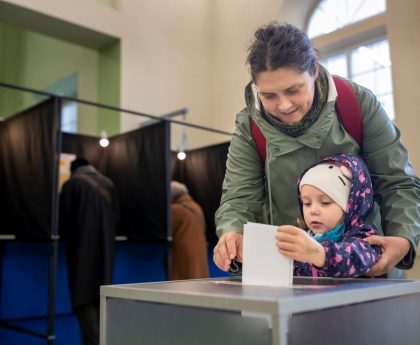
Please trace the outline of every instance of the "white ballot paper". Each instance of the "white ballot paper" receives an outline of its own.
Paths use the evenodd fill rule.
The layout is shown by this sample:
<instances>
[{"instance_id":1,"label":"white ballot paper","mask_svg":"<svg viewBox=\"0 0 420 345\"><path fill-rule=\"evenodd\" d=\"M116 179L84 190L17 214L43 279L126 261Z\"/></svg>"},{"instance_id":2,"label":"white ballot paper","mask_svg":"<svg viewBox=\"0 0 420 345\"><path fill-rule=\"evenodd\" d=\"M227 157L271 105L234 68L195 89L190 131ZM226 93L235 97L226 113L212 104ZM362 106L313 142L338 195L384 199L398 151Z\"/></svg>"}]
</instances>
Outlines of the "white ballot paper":
<instances>
[{"instance_id":1,"label":"white ballot paper","mask_svg":"<svg viewBox=\"0 0 420 345\"><path fill-rule=\"evenodd\" d=\"M242 277L242 284L249 285L258 285L282 287L291 287L293 282L293 260L283 255L277 250L275 238L277 226L249 222L244 225L243 240L243 254Z\"/></svg>"}]
</instances>

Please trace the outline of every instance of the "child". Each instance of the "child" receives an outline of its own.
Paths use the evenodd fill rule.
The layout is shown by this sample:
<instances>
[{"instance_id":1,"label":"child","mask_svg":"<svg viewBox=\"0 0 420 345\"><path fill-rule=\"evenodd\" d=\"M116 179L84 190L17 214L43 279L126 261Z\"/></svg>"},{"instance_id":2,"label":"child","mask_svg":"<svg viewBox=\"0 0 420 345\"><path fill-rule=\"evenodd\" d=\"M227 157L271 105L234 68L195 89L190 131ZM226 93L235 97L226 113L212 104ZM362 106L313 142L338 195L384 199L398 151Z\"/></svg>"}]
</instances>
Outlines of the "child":
<instances>
[{"instance_id":1,"label":"child","mask_svg":"<svg viewBox=\"0 0 420 345\"><path fill-rule=\"evenodd\" d=\"M283 254L295 260L294 275L303 276L355 277L367 274L380 257L380 247L370 245L365 238L379 233L373 225L363 223L373 204L373 194L371 180L366 166L362 159L352 154L341 154L324 159L305 171L301 176L298 182L298 195L300 207L308 232L296 227L288 225L279 227L276 237L278 250Z\"/></svg>"}]
</instances>

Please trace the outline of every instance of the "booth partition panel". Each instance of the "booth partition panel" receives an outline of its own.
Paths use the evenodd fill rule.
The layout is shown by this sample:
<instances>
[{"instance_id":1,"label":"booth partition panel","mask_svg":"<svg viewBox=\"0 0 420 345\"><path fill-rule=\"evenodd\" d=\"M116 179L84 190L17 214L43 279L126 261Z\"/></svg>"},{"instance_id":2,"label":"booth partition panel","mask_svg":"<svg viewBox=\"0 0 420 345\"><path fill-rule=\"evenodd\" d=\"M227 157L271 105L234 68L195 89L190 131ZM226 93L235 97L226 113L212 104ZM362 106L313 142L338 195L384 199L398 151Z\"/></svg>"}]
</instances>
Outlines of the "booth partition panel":
<instances>
[{"instance_id":1,"label":"booth partition panel","mask_svg":"<svg viewBox=\"0 0 420 345\"><path fill-rule=\"evenodd\" d=\"M222 186L226 168L226 160L230 142L224 143L188 151L186 160L180 160L176 159L176 154L172 154L172 161L173 179L186 184L192 197L201 205L205 214L206 222L206 234L208 242L211 244L217 243L217 237L215 231L215 222L214 218L216 210L219 206L222 192Z\"/></svg>"},{"instance_id":2,"label":"booth partition panel","mask_svg":"<svg viewBox=\"0 0 420 345\"><path fill-rule=\"evenodd\" d=\"M119 200L120 220L117 234L128 241L161 242L167 241L170 232L169 195L168 191L170 179L169 163L167 158L169 154L169 124L163 120L162 122L112 137L108 147L104 148L99 145L99 138L83 135L63 133L63 139L62 152L82 156L88 160L100 171L114 182Z\"/></svg>"},{"instance_id":3,"label":"booth partition panel","mask_svg":"<svg viewBox=\"0 0 420 345\"><path fill-rule=\"evenodd\" d=\"M3 122L0 128L0 192L2 214L0 234L11 234L22 240L47 240L51 239L52 199L56 144L56 131L59 114L54 112L55 103L52 99L41 103Z\"/></svg>"},{"instance_id":4,"label":"booth partition panel","mask_svg":"<svg viewBox=\"0 0 420 345\"><path fill-rule=\"evenodd\" d=\"M169 194L170 170L168 158L170 152L169 123L163 122L152 125L111 138L109 147L106 171L107 175L114 181L120 201L121 219L118 235L126 236L128 240L139 241L166 241L170 235L170 205Z\"/></svg>"}]
</instances>

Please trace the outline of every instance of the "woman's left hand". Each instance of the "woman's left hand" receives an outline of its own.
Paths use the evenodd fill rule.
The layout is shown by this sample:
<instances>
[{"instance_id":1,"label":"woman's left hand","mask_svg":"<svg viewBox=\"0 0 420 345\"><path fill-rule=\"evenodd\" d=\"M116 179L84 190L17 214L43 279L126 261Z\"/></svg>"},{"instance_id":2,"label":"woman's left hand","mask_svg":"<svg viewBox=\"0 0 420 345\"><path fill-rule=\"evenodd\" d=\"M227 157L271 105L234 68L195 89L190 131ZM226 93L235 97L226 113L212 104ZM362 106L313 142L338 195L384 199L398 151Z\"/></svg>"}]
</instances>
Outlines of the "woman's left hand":
<instances>
[{"instance_id":1,"label":"woman's left hand","mask_svg":"<svg viewBox=\"0 0 420 345\"><path fill-rule=\"evenodd\" d=\"M380 259L372 268L372 270L368 273L372 276L379 276L390 272L404 257L408 252L410 250L411 244L408 239L403 237L385 236L380 236L374 235L364 239L372 245L376 245L380 246L382 251Z\"/></svg>"},{"instance_id":2,"label":"woman's left hand","mask_svg":"<svg viewBox=\"0 0 420 345\"><path fill-rule=\"evenodd\" d=\"M323 246L310 236L303 230L297 227L289 225L278 226L276 238L276 245L280 253L292 259L302 262L309 262L319 267L323 267L325 263L325 259L326 255Z\"/></svg>"}]
</instances>

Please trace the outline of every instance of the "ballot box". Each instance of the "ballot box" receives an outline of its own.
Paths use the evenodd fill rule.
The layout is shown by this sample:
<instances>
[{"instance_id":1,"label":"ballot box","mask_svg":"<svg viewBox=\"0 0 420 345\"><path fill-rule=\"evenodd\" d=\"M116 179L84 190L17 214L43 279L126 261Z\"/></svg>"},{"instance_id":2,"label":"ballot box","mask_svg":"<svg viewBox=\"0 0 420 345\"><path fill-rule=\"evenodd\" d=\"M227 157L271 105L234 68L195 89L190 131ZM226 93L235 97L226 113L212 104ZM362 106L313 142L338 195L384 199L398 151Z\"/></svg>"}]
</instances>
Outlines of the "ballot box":
<instances>
[{"instance_id":1,"label":"ballot box","mask_svg":"<svg viewBox=\"0 0 420 345\"><path fill-rule=\"evenodd\" d=\"M319 344L382 344L420 344L420 281L361 278L357 279L340 279L301 277L294 278L292 287L275 287L243 285L240 277L221 278L107 286L101 286L100 345L212 345Z\"/></svg>"}]
</instances>

